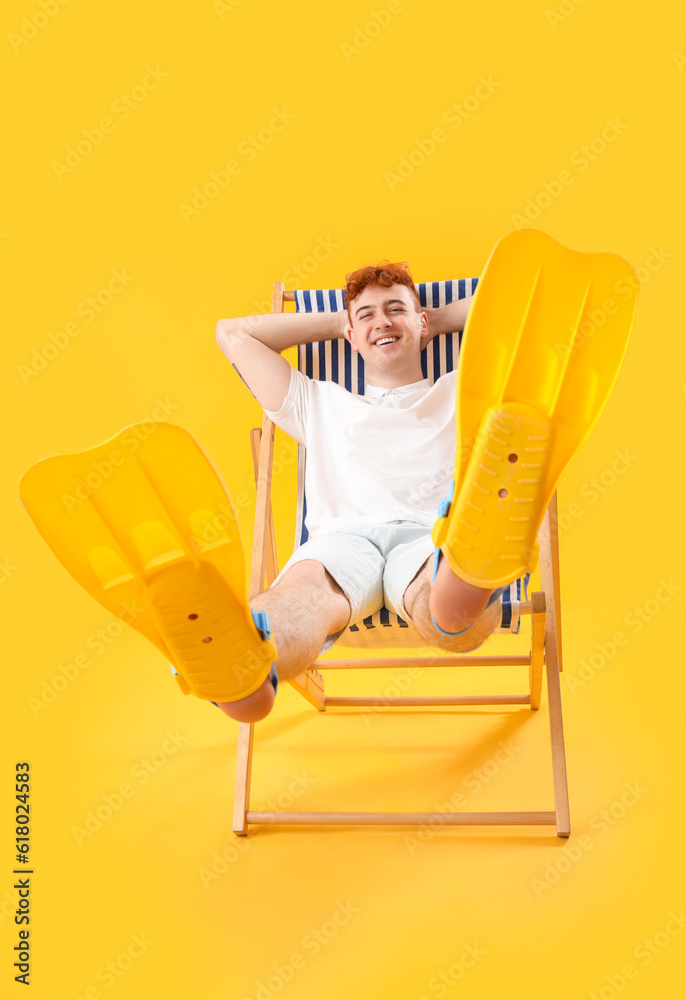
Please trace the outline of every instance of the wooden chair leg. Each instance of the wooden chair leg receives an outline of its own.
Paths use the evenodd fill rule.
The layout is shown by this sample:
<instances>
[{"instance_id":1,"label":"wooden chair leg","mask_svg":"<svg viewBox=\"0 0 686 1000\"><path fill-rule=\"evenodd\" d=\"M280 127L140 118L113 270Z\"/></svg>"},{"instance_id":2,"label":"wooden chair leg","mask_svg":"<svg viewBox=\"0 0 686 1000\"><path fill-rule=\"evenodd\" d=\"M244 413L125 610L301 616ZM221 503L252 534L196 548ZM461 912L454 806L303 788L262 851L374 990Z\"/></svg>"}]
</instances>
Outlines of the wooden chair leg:
<instances>
[{"instance_id":1,"label":"wooden chair leg","mask_svg":"<svg viewBox=\"0 0 686 1000\"><path fill-rule=\"evenodd\" d=\"M268 519L266 530L266 583L269 587L278 574L278 569L276 545L271 499L269 499L267 511ZM259 467L262 436L262 428L253 428L251 432L251 442L256 488L259 480Z\"/></svg>"},{"instance_id":2,"label":"wooden chair leg","mask_svg":"<svg viewBox=\"0 0 686 1000\"><path fill-rule=\"evenodd\" d=\"M294 678L289 679L289 683L308 701L320 711L325 711L325 702L324 681L320 672L313 668L310 668Z\"/></svg>"},{"instance_id":3,"label":"wooden chair leg","mask_svg":"<svg viewBox=\"0 0 686 1000\"><path fill-rule=\"evenodd\" d=\"M269 498L267 509L267 523L264 529L264 545L260 543L254 547L253 560L258 562L264 557L265 563L267 587L271 584L278 574L276 547L271 502ZM325 710L324 680L319 672L311 668L289 681L293 687L315 707L321 711ZM251 442L256 484L259 494L260 488L260 459L263 434L263 429L256 428L251 431ZM256 518L256 540L262 528ZM272 443L270 447L273 452L273 424L270 423ZM271 471L271 454L268 465Z\"/></svg>"},{"instance_id":4,"label":"wooden chair leg","mask_svg":"<svg viewBox=\"0 0 686 1000\"><path fill-rule=\"evenodd\" d=\"M557 637L554 601L552 607L546 612L546 670L548 689L548 698L555 798L557 831L559 837L569 837L571 831L566 766L559 671L557 655Z\"/></svg>"},{"instance_id":5,"label":"wooden chair leg","mask_svg":"<svg viewBox=\"0 0 686 1000\"><path fill-rule=\"evenodd\" d=\"M546 613L546 601L545 594L539 591L532 594L532 629L531 658L529 680L531 709L536 710L540 709L545 639Z\"/></svg>"},{"instance_id":6,"label":"wooden chair leg","mask_svg":"<svg viewBox=\"0 0 686 1000\"><path fill-rule=\"evenodd\" d=\"M559 558L559 529L557 507L557 494L555 490L552 497L549 507L550 551L551 557L552 587L554 594L556 617L557 646L558 656L558 667L561 672L563 668L561 626L561 604Z\"/></svg>"},{"instance_id":7,"label":"wooden chair leg","mask_svg":"<svg viewBox=\"0 0 686 1000\"><path fill-rule=\"evenodd\" d=\"M274 441L274 426L265 413L260 438L259 463L256 478L256 502L255 525L249 589L250 600L263 591L267 565L267 555L274 542L269 539L270 523L269 514L271 502L270 498Z\"/></svg>"},{"instance_id":8,"label":"wooden chair leg","mask_svg":"<svg viewBox=\"0 0 686 1000\"><path fill-rule=\"evenodd\" d=\"M567 838L570 834L570 820L562 714L560 682L559 678L560 666L559 653L560 643L557 622L557 609L555 577L556 573L553 551L556 547L556 541L551 538L553 527L551 523L556 512L555 502L551 502L542 522L539 534L541 582L546 598L545 656L547 678L554 785L558 836ZM555 516L555 533L557 528Z\"/></svg>"},{"instance_id":9,"label":"wooden chair leg","mask_svg":"<svg viewBox=\"0 0 686 1000\"><path fill-rule=\"evenodd\" d=\"M232 828L234 833L240 836L247 836L247 814L249 803L254 735L254 723L239 723L239 729L237 746L236 775L234 798L233 823Z\"/></svg>"}]
</instances>

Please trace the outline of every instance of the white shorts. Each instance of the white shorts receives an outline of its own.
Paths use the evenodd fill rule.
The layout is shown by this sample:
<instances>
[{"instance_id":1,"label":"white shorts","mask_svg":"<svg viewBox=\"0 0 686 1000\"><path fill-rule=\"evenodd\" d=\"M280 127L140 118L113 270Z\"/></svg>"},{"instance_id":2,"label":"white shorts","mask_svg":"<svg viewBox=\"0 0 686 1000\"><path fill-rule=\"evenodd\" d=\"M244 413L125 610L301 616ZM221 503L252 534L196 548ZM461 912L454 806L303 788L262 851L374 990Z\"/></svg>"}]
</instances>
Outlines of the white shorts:
<instances>
[{"instance_id":1,"label":"white shorts","mask_svg":"<svg viewBox=\"0 0 686 1000\"><path fill-rule=\"evenodd\" d=\"M320 533L303 544L295 551L271 585L275 586L287 570L297 562L312 559L321 563L340 587L352 607L348 627L385 607L403 619L409 620L403 602L405 590L435 551L430 529L415 522L402 520L378 524L365 524L338 531ZM329 636L321 652L327 651L344 630Z\"/></svg>"}]
</instances>

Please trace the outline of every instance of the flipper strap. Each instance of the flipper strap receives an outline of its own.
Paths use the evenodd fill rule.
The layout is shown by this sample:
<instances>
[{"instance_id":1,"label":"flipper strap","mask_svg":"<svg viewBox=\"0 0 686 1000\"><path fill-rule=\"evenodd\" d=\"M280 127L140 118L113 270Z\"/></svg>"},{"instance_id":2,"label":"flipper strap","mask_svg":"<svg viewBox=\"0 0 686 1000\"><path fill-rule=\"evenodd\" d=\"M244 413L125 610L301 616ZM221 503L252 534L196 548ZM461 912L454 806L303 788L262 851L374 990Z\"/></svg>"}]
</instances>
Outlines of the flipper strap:
<instances>
[{"instance_id":1,"label":"flipper strap","mask_svg":"<svg viewBox=\"0 0 686 1000\"><path fill-rule=\"evenodd\" d=\"M268 614L263 610L258 612L254 609L251 609L253 620L263 639L271 640L271 629ZM272 663L270 670L269 678L274 688L275 694L277 693L279 678L274 664Z\"/></svg>"}]
</instances>

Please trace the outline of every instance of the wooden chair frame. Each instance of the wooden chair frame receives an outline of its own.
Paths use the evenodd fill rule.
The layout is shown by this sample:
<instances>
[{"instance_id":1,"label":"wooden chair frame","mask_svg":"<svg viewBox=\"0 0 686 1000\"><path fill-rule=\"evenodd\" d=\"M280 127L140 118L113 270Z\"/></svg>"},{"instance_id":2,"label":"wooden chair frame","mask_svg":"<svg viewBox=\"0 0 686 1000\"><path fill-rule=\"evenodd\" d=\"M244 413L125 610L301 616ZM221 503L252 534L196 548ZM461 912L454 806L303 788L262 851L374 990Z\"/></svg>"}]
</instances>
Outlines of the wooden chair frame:
<instances>
[{"instance_id":1,"label":"wooden chair frame","mask_svg":"<svg viewBox=\"0 0 686 1000\"><path fill-rule=\"evenodd\" d=\"M449 825L556 825L558 838L570 836L570 822L559 674L562 668L557 498L554 494L539 531L540 561L542 591L532 593L531 600L520 604L520 614L531 615L531 647L527 656L478 656L466 654L441 657L430 666L529 666L529 694L450 697L327 697L321 670L415 666L422 663L421 658L404 657L360 659L316 660L312 667L288 682L320 712L331 706L375 706L529 705L533 711L540 707L544 665L547 679L555 809L550 811L437 813L258 811L248 808L254 740L254 723L239 723L233 818L233 833L246 836L249 824L346 825L417 825L440 822ZM262 426L251 432L257 498L249 594L251 599L270 585L277 576L277 558L271 502L271 487L275 424L264 415ZM285 291L284 282L274 282L272 312L283 312L285 301L294 301L294 293Z\"/></svg>"}]
</instances>

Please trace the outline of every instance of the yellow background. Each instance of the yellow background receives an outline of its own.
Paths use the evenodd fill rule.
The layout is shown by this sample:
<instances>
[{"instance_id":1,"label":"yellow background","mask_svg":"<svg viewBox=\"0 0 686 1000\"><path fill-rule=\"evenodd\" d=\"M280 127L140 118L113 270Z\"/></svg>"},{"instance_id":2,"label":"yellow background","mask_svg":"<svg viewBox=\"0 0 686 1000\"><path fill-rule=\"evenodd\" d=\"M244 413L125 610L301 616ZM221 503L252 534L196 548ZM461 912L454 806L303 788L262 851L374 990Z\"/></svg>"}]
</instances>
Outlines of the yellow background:
<instances>
[{"instance_id":1,"label":"yellow background","mask_svg":"<svg viewBox=\"0 0 686 1000\"><path fill-rule=\"evenodd\" d=\"M4 190L0 247L5 281L2 533L4 633L2 758L5 811L0 892L3 996L23 995L13 980L12 771L17 759L30 759L33 771L33 997L63 1000L85 996L222 1000L469 996L485 1000L582 1000L594 996L678 1000L686 935L663 930L686 903L683 869L683 665L678 628L684 618L682 438L686 405L683 344L684 112L686 25L677 5L630 7L618 0L456 5L434 2L322 4L260 2L108 4L12 1L3 8ZM238 504L244 543L251 546L254 497L248 434L261 413L213 341L217 319L268 310L273 280L285 277L288 288L341 286L345 272L382 257L409 261L415 281L478 275L494 243L538 202L533 224L573 250L618 252L638 270L642 283L635 329L620 379L599 424L561 479L564 706L573 836L561 842L550 828L452 828L413 843L413 828L257 828L240 841L230 831L237 726L204 703L180 695L160 654L135 631L123 629L68 576L36 531L16 495L19 474L45 455L87 448L167 404L170 420L190 428L213 458ZM470 809L553 808L547 710L373 713L342 709L319 715L284 683L271 716L257 727L252 805L313 809L434 810L461 791ZM524 668L478 676L468 670L425 671L412 692L525 690ZM274 484L281 564L291 552L294 511L291 467ZM226 187L186 222L179 207L233 158L241 166ZM126 781L133 790L101 828L78 843L74 830ZM331 693L385 691L392 675L326 676ZM32 702L81 652L90 664L41 710ZM113 127L68 173L55 165L105 117ZM107 286L114 268L132 278L90 322L85 301ZM242 144L270 124L276 108L292 117L249 162ZM80 331L34 375L25 374L32 362L71 321ZM389 176L439 128L446 137L401 181ZM292 278L320 242L330 248L305 282ZM528 623L520 637L489 640L492 651L526 651ZM595 141L592 162L581 150L600 136L609 119L620 124L612 141ZM123 118L120 94L141 94L145 97ZM135 960L124 959L136 933L147 943ZM493 82L488 98L470 102L482 77ZM654 608L662 580L672 581L672 596ZM144 782L141 760L165 760ZM480 956L468 970L461 962L468 944ZM611 483L617 451L631 458ZM582 663L595 654L596 669L581 683ZM640 957L645 938L658 942L650 961ZM110 627L110 642L100 650L93 636ZM648 608L639 627L631 626L635 607ZM511 755L494 766L501 740ZM629 640L611 653L617 630Z\"/></svg>"}]
</instances>

